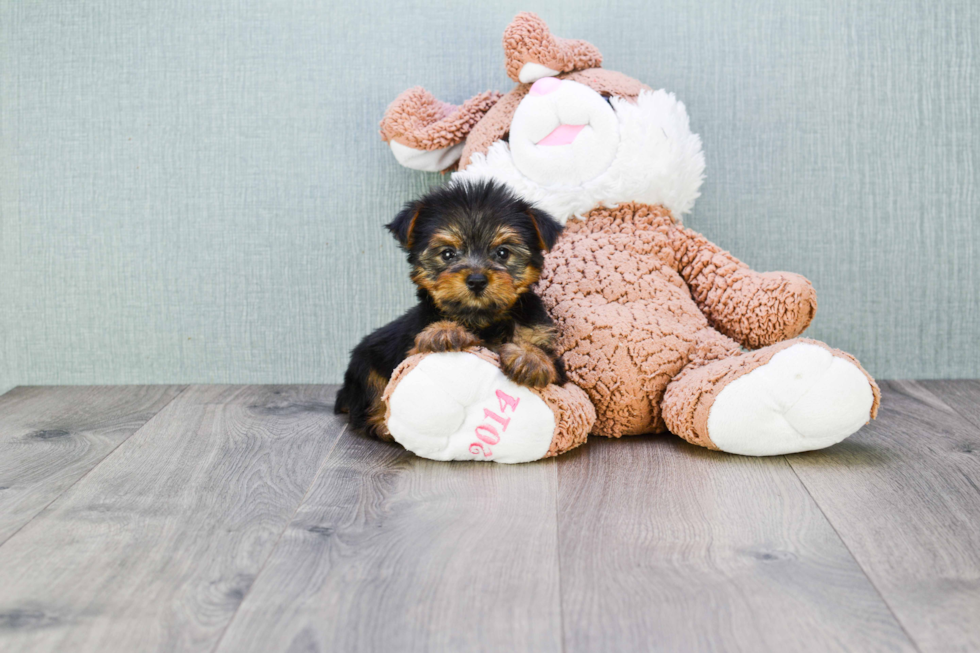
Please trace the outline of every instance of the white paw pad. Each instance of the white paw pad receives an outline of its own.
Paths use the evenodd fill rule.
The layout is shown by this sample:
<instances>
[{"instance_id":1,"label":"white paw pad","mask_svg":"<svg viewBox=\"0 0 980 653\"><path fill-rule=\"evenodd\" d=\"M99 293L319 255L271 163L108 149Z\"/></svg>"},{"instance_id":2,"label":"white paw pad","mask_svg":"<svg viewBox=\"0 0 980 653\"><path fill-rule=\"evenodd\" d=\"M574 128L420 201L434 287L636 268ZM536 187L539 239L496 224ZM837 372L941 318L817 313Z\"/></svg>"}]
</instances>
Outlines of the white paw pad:
<instances>
[{"instance_id":1,"label":"white paw pad","mask_svg":"<svg viewBox=\"0 0 980 653\"><path fill-rule=\"evenodd\" d=\"M555 417L548 405L532 391L509 380L497 366L471 353L460 352L428 355L399 382L389 398L390 411L387 426L394 439L418 456L435 460L476 460L509 463L528 462L542 458L550 447L555 428Z\"/></svg>"},{"instance_id":2,"label":"white paw pad","mask_svg":"<svg viewBox=\"0 0 980 653\"><path fill-rule=\"evenodd\" d=\"M839 442L855 432L869 420L873 399L873 391L867 378L857 366L819 346L806 343L799 343L778 352L765 364L731 383L720 392L710 410L707 424L710 439L723 451L744 455L777 455L825 448Z\"/></svg>"}]
</instances>

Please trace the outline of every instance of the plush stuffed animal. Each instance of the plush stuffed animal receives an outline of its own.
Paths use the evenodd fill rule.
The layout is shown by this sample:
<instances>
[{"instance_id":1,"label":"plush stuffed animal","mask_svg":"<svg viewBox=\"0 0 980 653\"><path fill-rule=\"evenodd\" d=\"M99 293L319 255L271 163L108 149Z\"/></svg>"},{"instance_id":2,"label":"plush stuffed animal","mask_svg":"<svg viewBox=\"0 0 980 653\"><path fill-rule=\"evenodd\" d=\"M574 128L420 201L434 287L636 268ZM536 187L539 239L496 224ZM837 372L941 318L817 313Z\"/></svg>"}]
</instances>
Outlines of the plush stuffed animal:
<instances>
[{"instance_id":1,"label":"plush stuffed animal","mask_svg":"<svg viewBox=\"0 0 980 653\"><path fill-rule=\"evenodd\" d=\"M406 91L391 104L381 124L382 135L400 164L422 170L444 170L459 162L453 180L495 179L566 224L565 232L549 254L537 288L559 329L559 349L573 385L536 394L523 388L519 406L515 388L505 389L512 402L497 396L504 379L491 355L479 352L435 354L405 362L387 387L389 430L410 449L427 458L523 461L556 454L584 442L586 433L614 437L667 430L697 445L743 455L773 455L825 448L851 435L876 415L880 396L877 385L853 357L817 341L797 338L812 321L816 310L815 290L803 276L785 272L758 273L680 222L699 195L704 166L700 138L691 133L685 107L674 95L600 67L602 55L588 42L555 38L537 15L522 12L503 34L507 73L519 85L505 95L487 91L456 107L439 101L419 86ZM582 405L582 389L596 412ZM522 410L529 426L517 424ZM523 439L536 445L521 449Z\"/></svg>"}]
</instances>

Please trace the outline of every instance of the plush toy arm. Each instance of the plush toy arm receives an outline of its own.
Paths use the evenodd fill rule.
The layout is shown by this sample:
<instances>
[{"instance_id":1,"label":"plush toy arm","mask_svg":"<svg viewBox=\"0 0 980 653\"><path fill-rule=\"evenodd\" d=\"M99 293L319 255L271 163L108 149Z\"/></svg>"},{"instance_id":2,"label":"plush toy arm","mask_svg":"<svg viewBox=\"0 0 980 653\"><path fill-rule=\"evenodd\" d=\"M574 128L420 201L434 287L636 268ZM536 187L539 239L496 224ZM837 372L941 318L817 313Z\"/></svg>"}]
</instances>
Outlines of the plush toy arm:
<instances>
[{"instance_id":1,"label":"plush toy arm","mask_svg":"<svg viewBox=\"0 0 980 653\"><path fill-rule=\"evenodd\" d=\"M753 349L777 343L800 335L812 321L817 307L815 291L809 281L801 275L785 272L758 273L696 232L677 226L675 246L678 270L689 286L694 299L713 327L745 346Z\"/></svg>"}]
</instances>

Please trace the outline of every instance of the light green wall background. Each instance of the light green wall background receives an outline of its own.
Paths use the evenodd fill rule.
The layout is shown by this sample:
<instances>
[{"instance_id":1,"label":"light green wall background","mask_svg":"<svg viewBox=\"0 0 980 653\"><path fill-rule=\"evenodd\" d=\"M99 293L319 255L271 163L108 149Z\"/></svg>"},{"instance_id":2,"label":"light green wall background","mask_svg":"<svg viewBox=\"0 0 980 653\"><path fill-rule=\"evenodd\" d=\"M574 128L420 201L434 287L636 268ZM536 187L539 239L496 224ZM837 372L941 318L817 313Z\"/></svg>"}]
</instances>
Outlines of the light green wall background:
<instances>
[{"instance_id":1,"label":"light green wall background","mask_svg":"<svg viewBox=\"0 0 980 653\"><path fill-rule=\"evenodd\" d=\"M334 382L340 378L350 346L413 303L404 261L380 226L407 200L441 178L399 168L379 139L376 126L385 107L402 89L421 83L442 99L458 102L485 88L509 89L500 42L503 27L522 8L539 12L559 35L589 39L604 52L606 66L679 93L705 143L708 177L693 215L685 221L760 270L787 269L807 274L817 288L821 309L808 334L854 353L879 377L980 377L980 4L974 0L607 2L579 0L442 4L292 0L100 0L80 2L0 1L0 384L200 382Z\"/></svg>"}]
</instances>

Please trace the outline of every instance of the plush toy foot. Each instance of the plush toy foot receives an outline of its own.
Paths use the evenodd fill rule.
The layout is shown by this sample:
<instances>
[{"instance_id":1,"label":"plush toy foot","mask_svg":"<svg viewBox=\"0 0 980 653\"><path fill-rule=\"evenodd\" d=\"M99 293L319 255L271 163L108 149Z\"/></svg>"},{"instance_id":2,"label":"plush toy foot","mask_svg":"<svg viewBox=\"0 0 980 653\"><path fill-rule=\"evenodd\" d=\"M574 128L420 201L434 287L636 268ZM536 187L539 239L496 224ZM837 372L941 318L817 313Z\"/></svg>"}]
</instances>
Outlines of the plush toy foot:
<instances>
[{"instance_id":1,"label":"plush toy foot","mask_svg":"<svg viewBox=\"0 0 980 653\"><path fill-rule=\"evenodd\" d=\"M395 370L384 394L387 407L386 424L393 438L418 456L436 460L475 460L508 463L527 462L558 454L584 443L595 419L595 411L585 392L573 384L535 389L517 385L508 379L501 370L497 356L486 349L474 348L463 352L413 355Z\"/></svg>"},{"instance_id":2,"label":"plush toy foot","mask_svg":"<svg viewBox=\"0 0 980 653\"><path fill-rule=\"evenodd\" d=\"M876 384L853 357L815 341L799 339L711 363L677 379L668 390L664 403L664 417L672 431L694 443L742 455L777 455L825 448L845 439L875 416L880 395Z\"/></svg>"}]
</instances>

